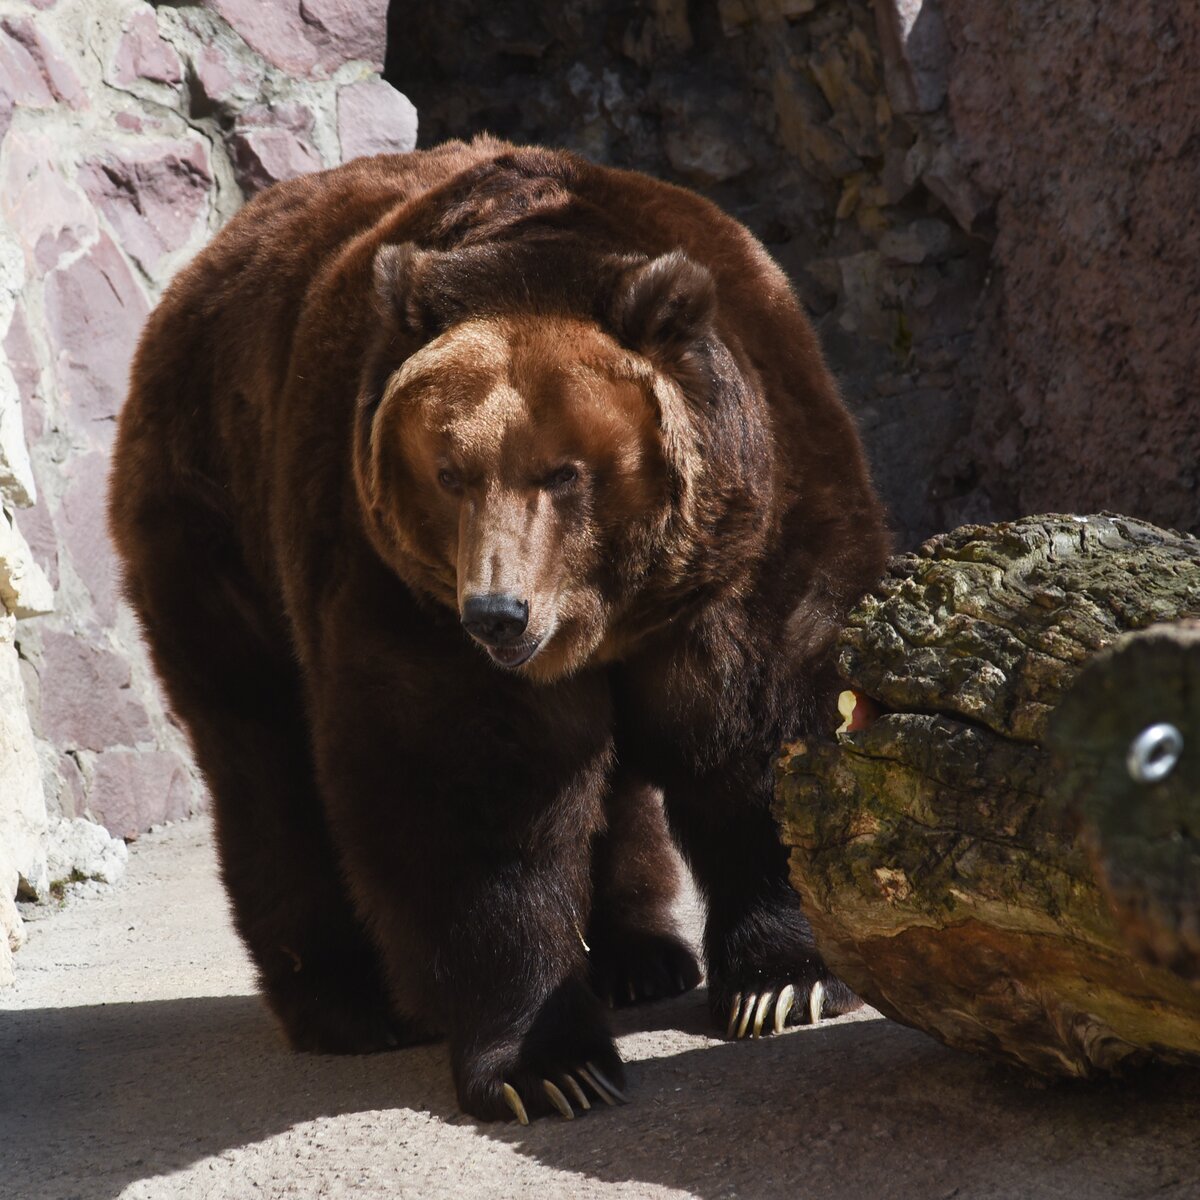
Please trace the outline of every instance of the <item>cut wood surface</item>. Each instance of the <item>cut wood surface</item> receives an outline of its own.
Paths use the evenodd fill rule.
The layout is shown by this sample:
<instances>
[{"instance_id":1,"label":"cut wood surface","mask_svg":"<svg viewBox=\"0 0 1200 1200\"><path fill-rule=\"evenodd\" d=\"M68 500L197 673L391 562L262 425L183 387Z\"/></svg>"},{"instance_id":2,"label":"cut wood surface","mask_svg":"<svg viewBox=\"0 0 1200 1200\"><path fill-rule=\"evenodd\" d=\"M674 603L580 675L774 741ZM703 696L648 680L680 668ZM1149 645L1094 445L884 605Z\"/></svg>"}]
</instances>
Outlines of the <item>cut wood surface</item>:
<instances>
[{"instance_id":1,"label":"cut wood surface","mask_svg":"<svg viewBox=\"0 0 1200 1200\"><path fill-rule=\"evenodd\" d=\"M1200 621L1187 621L1128 634L1090 662L1051 719L1051 743L1063 767L1063 794L1079 813L1081 835L1097 880L1131 949L1145 962L1165 966L1200 987Z\"/></svg>"},{"instance_id":2,"label":"cut wood surface","mask_svg":"<svg viewBox=\"0 0 1200 1200\"><path fill-rule=\"evenodd\" d=\"M1125 650L1096 659L1126 633L1200 614L1200 542L1129 518L1100 515L1034 517L992 526L967 526L930 540L917 554L896 557L880 587L852 613L840 639L839 667L849 687L879 703L880 715L861 730L788 745L780 762L777 813L791 853L792 874L828 963L873 1006L952 1045L973 1049L1052 1075L1086 1076L1151 1058L1200 1060L1200 989L1194 988L1196 879L1195 766L1200 743L1194 670L1152 648L1163 679L1148 670L1142 694L1126 684L1119 721L1113 687L1101 682ZM1133 737L1172 716L1185 723L1183 755L1167 779L1133 787L1126 760ZM1191 707L1169 704L1171 688Z\"/></svg>"}]
</instances>

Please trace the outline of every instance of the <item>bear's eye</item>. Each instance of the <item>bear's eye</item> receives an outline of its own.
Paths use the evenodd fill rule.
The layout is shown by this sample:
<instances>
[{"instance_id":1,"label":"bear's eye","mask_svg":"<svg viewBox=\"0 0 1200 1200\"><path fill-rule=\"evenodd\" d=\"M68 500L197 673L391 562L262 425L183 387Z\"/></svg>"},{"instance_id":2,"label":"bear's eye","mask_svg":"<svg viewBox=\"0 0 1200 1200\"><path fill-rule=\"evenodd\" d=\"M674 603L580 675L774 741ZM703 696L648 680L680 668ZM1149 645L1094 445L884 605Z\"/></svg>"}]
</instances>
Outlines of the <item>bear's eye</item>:
<instances>
[{"instance_id":1,"label":"bear's eye","mask_svg":"<svg viewBox=\"0 0 1200 1200\"><path fill-rule=\"evenodd\" d=\"M461 483L457 475L453 472L447 469L441 469L438 473L438 481L441 486L449 491L457 491L461 490Z\"/></svg>"},{"instance_id":2,"label":"bear's eye","mask_svg":"<svg viewBox=\"0 0 1200 1200\"><path fill-rule=\"evenodd\" d=\"M545 477L542 484L545 489L551 491L566 491L578 481L579 473L576 467L570 464L564 464Z\"/></svg>"}]
</instances>

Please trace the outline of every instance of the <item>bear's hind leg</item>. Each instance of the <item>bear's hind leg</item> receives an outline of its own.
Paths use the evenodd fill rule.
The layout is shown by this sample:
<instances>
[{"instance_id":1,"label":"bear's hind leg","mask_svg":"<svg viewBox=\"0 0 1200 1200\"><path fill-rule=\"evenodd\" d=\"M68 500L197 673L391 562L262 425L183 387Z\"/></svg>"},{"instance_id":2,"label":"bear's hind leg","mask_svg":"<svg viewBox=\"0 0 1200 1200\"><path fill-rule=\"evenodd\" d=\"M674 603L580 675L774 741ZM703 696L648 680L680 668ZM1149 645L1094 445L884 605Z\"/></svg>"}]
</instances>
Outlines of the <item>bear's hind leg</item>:
<instances>
[{"instance_id":1,"label":"bear's hind leg","mask_svg":"<svg viewBox=\"0 0 1200 1200\"><path fill-rule=\"evenodd\" d=\"M679 934L671 908L680 888L680 863L666 825L659 792L631 774L618 769L606 802L607 829L595 839L593 850L593 906L587 934L592 985L600 998L615 1007L672 997L697 986L701 976L695 957Z\"/></svg>"},{"instance_id":2,"label":"bear's hind leg","mask_svg":"<svg viewBox=\"0 0 1200 1200\"><path fill-rule=\"evenodd\" d=\"M265 996L294 1048L313 1052L360 1053L390 1048L423 1035L392 1010L376 954L354 912L342 882L316 788L297 675L283 631L271 625L270 608L256 590L231 539L206 507L163 496L136 496L131 482L121 497L116 525L126 563L126 591L144 627L156 667L175 712L188 727L195 756L213 797L222 874L238 930L256 966Z\"/></svg>"}]
</instances>

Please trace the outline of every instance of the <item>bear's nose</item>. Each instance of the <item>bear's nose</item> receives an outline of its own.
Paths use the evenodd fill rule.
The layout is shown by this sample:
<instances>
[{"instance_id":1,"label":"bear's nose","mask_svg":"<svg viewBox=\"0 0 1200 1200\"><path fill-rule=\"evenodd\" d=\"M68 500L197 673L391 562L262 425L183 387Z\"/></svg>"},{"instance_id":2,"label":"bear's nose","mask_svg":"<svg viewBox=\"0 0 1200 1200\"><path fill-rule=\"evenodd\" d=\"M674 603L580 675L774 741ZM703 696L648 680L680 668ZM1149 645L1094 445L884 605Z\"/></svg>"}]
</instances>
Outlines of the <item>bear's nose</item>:
<instances>
[{"instance_id":1,"label":"bear's nose","mask_svg":"<svg viewBox=\"0 0 1200 1200\"><path fill-rule=\"evenodd\" d=\"M509 643L520 637L527 628L529 607L528 602L507 594L491 593L467 596L462 606L461 622L466 631L473 637L482 642L494 646Z\"/></svg>"}]
</instances>

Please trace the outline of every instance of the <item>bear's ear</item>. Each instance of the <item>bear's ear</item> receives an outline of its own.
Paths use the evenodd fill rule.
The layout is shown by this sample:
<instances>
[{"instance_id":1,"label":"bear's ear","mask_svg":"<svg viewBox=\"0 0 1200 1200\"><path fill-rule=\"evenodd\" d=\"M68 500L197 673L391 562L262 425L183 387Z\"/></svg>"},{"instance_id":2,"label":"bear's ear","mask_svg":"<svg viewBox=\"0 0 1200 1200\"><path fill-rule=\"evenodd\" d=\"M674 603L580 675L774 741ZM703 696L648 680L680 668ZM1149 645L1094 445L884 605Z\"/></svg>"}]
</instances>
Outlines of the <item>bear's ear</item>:
<instances>
[{"instance_id":1,"label":"bear's ear","mask_svg":"<svg viewBox=\"0 0 1200 1200\"><path fill-rule=\"evenodd\" d=\"M688 379L702 364L704 343L711 331L716 312L716 290L713 278L709 270L677 250L634 267L623 274L617 284L612 315L616 333L623 344L643 354L686 384L701 381Z\"/></svg>"},{"instance_id":2,"label":"bear's ear","mask_svg":"<svg viewBox=\"0 0 1200 1200\"><path fill-rule=\"evenodd\" d=\"M411 243L382 245L376 253L373 270L376 305L381 317L395 330L423 341L428 340L440 333L443 323L431 305L423 297L422 282L434 253L422 250Z\"/></svg>"}]
</instances>

